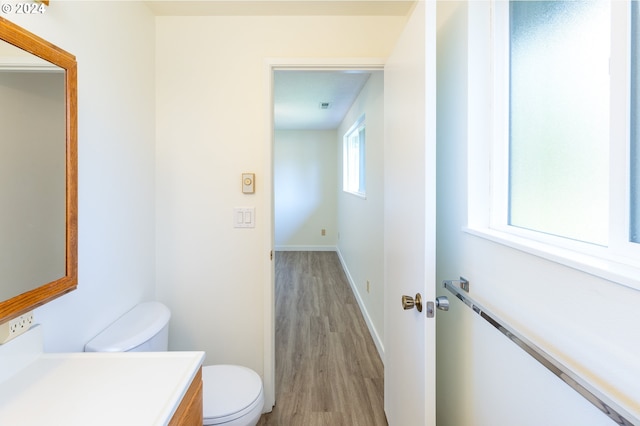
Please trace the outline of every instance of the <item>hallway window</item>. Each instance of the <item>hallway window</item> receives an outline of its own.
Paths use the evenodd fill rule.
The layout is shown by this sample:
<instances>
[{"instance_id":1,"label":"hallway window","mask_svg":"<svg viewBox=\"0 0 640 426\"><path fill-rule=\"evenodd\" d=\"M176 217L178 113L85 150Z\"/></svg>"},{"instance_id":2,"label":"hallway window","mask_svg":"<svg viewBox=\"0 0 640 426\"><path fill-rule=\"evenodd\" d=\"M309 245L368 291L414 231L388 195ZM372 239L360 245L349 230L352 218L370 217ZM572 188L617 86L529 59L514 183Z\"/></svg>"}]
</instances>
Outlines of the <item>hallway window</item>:
<instances>
[{"instance_id":1,"label":"hallway window","mask_svg":"<svg viewBox=\"0 0 640 426\"><path fill-rule=\"evenodd\" d=\"M631 115L631 126L630 130L631 142L631 166L630 187L631 201L630 224L630 240L636 243L640 243L640 117L637 116L640 114L640 2L634 0L631 4Z\"/></svg>"},{"instance_id":2,"label":"hallway window","mask_svg":"<svg viewBox=\"0 0 640 426\"><path fill-rule=\"evenodd\" d=\"M352 126L343 137L343 191L362 197L366 197L365 174L365 119L363 115Z\"/></svg>"}]
</instances>

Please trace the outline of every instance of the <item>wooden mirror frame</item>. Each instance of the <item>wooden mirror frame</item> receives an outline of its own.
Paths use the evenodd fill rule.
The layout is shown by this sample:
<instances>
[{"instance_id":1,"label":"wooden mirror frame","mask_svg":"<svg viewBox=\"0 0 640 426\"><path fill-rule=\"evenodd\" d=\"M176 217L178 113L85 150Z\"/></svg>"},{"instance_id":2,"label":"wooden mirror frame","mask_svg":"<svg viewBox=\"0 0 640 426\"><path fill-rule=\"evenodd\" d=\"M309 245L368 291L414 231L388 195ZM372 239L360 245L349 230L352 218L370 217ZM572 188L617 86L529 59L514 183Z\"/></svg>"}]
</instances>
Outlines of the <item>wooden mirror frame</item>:
<instances>
[{"instance_id":1,"label":"wooden mirror frame","mask_svg":"<svg viewBox=\"0 0 640 426\"><path fill-rule=\"evenodd\" d=\"M43 59L65 70L66 117L66 255L65 276L48 283L43 283L38 287L4 301L0 301L0 324L28 312L77 288L78 275L77 260L77 64L74 56L0 16L0 39Z\"/></svg>"}]
</instances>

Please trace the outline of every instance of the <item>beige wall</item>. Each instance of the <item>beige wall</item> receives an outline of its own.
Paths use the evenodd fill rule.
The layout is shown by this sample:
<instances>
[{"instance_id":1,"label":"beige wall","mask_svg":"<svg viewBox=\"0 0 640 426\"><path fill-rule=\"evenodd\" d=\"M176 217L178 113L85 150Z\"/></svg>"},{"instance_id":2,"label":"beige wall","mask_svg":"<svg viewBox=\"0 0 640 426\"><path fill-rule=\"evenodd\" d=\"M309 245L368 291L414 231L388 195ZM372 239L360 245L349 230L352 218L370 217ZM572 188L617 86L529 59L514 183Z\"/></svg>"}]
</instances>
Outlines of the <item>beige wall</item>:
<instances>
[{"instance_id":1,"label":"beige wall","mask_svg":"<svg viewBox=\"0 0 640 426\"><path fill-rule=\"evenodd\" d=\"M246 365L265 375L271 367L265 365L265 347L270 348L269 305L271 286L269 256L271 229L271 155L269 82L266 63L268 58L297 58L301 61L334 58L383 58L388 55L405 21L404 17L360 16L234 17L157 17L157 36L157 152L157 297L168 305L173 313L170 333L171 349L204 349L207 353L206 364L229 362ZM235 230L232 225L233 207L255 206L256 228ZM246 195L240 192L241 172L256 172L256 194ZM271 377L265 376L266 389L273 385Z\"/></svg>"},{"instance_id":2,"label":"beige wall","mask_svg":"<svg viewBox=\"0 0 640 426\"><path fill-rule=\"evenodd\" d=\"M336 130L276 130L274 141L274 193L275 249L280 250L335 250L337 238L337 166ZM323 228L326 235L320 234Z\"/></svg>"}]
</instances>

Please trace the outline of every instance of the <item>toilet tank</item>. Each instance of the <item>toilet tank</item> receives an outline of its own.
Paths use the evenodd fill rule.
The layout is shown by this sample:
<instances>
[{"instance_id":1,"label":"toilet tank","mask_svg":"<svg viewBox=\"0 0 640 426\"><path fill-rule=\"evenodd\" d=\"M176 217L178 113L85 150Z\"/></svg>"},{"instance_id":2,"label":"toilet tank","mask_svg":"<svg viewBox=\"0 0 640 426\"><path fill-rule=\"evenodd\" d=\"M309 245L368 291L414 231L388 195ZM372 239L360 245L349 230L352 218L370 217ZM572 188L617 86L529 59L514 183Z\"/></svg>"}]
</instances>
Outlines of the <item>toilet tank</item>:
<instances>
[{"instance_id":1,"label":"toilet tank","mask_svg":"<svg viewBox=\"0 0 640 426\"><path fill-rule=\"evenodd\" d=\"M168 325L170 317L170 310L160 302L146 302L137 305L101 332L85 345L85 352L149 352L166 351L168 347Z\"/></svg>"}]
</instances>

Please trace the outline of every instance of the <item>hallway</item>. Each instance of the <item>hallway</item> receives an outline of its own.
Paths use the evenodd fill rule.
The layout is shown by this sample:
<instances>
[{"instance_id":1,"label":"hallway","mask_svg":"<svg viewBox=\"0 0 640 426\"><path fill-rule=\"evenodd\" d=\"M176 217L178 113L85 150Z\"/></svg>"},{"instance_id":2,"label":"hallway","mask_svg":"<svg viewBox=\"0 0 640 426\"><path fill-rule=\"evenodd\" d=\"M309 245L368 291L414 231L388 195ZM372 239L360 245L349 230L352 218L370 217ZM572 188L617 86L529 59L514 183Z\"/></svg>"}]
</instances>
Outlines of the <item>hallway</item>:
<instances>
[{"instance_id":1,"label":"hallway","mask_svg":"<svg viewBox=\"0 0 640 426\"><path fill-rule=\"evenodd\" d=\"M335 252L285 252L276 252L275 260L276 282L276 405L271 413L262 415L258 425L293 426L297 425L368 426L387 425L383 409L383 366L338 258Z\"/></svg>"}]
</instances>

